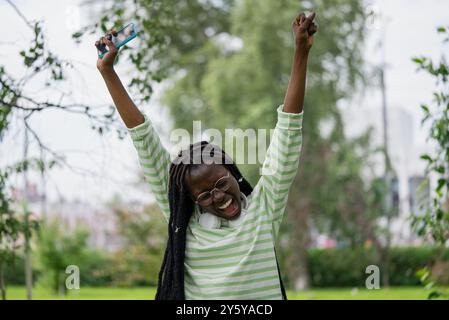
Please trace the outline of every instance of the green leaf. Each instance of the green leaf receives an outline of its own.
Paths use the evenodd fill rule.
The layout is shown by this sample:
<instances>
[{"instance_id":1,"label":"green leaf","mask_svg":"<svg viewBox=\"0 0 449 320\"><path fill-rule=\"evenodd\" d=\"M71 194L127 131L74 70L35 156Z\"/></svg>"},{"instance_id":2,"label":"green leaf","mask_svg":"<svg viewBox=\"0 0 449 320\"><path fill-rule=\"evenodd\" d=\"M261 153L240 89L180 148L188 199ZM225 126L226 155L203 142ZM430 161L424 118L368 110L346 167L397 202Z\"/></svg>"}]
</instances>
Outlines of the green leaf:
<instances>
[{"instance_id":1,"label":"green leaf","mask_svg":"<svg viewBox=\"0 0 449 320\"><path fill-rule=\"evenodd\" d=\"M439 180L438 178L437 189L436 187L436 192L440 192L442 188L443 188L446 183L446 179L440 178Z\"/></svg>"},{"instance_id":2,"label":"green leaf","mask_svg":"<svg viewBox=\"0 0 449 320\"><path fill-rule=\"evenodd\" d=\"M430 292L428 296L428 300L436 299L440 297L442 295L437 291L434 291Z\"/></svg>"},{"instance_id":3,"label":"green leaf","mask_svg":"<svg viewBox=\"0 0 449 320\"><path fill-rule=\"evenodd\" d=\"M427 105L422 104L420 107L421 107L426 114L429 114L430 113L429 109Z\"/></svg>"},{"instance_id":4,"label":"green leaf","mask_svg":"<svg viewBox=\"0 0 449 320\"><path fill-rule=\"evenodd\" d=\"M445 172L445 167L443 166L439 166L435 168L435 171L441 174L444 174Z\"/></svg>"},{"instance_id":5,"label":"green leaf","mask_svg":"<svg viewBox=\"0 0 449 320\"><path fill-rule=\"evenodd\" d=\"M424 154L423 156L422 154L420 158L429 162L430 163L432 163L434 161L428 154Z\"/></svg>"},{"instance_id":6,"label":"green leaf","mask_svg":"<svg viewBox=\"0 0 449 320\"><path fill-rule=\"evenodd\" d=\"M444 215L444 211L439 208L438 207L436 214L436 220L440 221L441 220L443 219Z\"/></svg>"},{"instance_id":7,"label":"green leaf","mask_svg":"<svg viewBox=\"0 0 449 320\"><path fill-rule=\"evenodd\" d=\"M426 58L422 57L421 58L415 57L416 58L412 58L412 61L418 64L422 65L426 60Z\"/></svg>"},{"instance_id":8,"label":"green leaf","mask_svg":"<svg viewBox=\"0 0 449 320\"><path fill-rule=\"evenodd\" d=\"M72 38L75 39L77 39L83 36L83 33L81 32L76 32L72 34Z\"/></svg>"}]
</instances>

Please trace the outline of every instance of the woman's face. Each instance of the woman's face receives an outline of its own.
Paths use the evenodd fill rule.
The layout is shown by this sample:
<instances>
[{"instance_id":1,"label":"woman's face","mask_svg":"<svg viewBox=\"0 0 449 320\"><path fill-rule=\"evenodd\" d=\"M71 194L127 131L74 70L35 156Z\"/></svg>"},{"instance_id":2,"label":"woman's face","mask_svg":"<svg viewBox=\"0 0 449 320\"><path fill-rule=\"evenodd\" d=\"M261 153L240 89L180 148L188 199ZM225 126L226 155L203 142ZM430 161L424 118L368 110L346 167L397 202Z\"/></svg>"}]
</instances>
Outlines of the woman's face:
<instances>
[{"instance_id":1,"label":"woman's face","mask_svg":"<svg viewBox=\"0 0 449 320\"><path fill-rule=\"evenodd\" d=\"M208 165L201 165L193 167L186 173L185 182L190 192L191 197L195 202L202 193L212 191L215 186L220 187L223 182L222 178L229 175L227 187L227 191L223 191L215 189L211 196L210 203L206 205L199 204L202 209L219 217L229 220L237 219L241 212L241 200L240 189L237 181L234 177L224 166L216 164L212 164ZM216 185L217 181L220 182Z\"/></svg>"}]
</instances>

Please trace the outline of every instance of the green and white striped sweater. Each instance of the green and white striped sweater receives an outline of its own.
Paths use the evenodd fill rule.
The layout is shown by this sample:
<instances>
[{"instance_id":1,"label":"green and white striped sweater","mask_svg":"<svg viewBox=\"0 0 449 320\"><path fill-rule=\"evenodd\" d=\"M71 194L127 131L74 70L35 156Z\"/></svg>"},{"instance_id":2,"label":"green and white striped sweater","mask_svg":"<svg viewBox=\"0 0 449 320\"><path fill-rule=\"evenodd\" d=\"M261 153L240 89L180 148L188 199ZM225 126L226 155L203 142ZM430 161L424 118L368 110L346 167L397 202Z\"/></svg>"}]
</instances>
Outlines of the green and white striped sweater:
<instances>
[{"instance_id":1,"label":"green and white striped sweater","mask_svg":"<svg viewBox=\"0 0 449 320\"><path fill-rule=\"evenodd\" d=\"M225 219L221 219L221 227L217 229L207 229L201 226L198 221L200 213L197 205L188 227L187 234L185 264L185 299L282 299L274 249L274 243L285 211L289 190L297 172L302 142L302 122L303 114L285 113L281 104L277 110L278 119L262 168L276 169L268 174L262 174L252 193L246 200L246 205L242 212L242 223L231 228ZM170 214L168 195L170 156L168 152L163 146L149 119L145 115L145 122L128 130L138 152L139 160L151 190L167 222Z\"/></svg>"}]
</instances>

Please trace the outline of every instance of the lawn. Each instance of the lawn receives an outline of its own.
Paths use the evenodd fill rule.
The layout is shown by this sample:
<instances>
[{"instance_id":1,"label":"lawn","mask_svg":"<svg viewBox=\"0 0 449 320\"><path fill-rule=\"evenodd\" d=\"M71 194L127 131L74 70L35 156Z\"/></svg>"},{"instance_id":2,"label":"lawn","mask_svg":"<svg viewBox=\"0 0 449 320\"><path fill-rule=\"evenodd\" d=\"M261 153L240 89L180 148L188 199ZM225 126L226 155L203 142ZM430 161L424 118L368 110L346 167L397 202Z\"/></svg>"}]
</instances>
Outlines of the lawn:
<instances>
[{"instance_id":1,"label":"lawn","mask_svg":"<svg viewBox=\"0 0 449 320\"><path fill-rule=\"evenodd\" d=\"M413 300L426 299L428 291L420 287L394 287L390 288L375 290L343 288L321 289L317 289L300 292L287 291L287 295L290 300L298 299L299 300L321 300L325 299L332 300L375 300L379 299L394 300L409 299ZM155 292L155 288L124 288L94 287L81 287L81 290L71 290L66 297L61 297L43 288L35 288L33 291L33 299L84 299L88 300L95 299L135 299L150 300L154 298ZM7 288L7 300L26 299L26 292L24 287L16 286L11 286Z\"/></svg>"}]
</instances>

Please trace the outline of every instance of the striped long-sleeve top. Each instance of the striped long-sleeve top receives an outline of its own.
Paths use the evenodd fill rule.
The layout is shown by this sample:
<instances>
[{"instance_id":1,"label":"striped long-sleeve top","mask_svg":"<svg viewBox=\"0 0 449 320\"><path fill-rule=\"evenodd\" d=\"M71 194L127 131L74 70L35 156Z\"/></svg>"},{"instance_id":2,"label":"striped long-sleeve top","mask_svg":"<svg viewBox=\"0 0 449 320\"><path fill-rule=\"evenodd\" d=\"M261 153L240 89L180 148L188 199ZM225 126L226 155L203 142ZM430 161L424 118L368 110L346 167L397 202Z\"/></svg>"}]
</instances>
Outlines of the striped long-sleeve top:
<instances>
[{"instance_id":1,"label":"striped long-sleeve top","mask_svg":"<svg viewBox=\"0 0 449 320\"><path fill-rule=\"evenodd\" d=\"M185 299L282 299L280 284L275 256L274 243L285 211L289 190L297 172L302 142L302 125L303 113L285 113L281 104L277 110L277 122L263 164L260 178L250 196L244 201L241 216L242 222L237 225L230 225L226 220L221 218L221 228L212 229L203 227L198 220L201 213L197 205L188 225L185 258ZM167 222L170 214L168 195L170 156L167 150L163 147L157 134L149 119L145 116L145 122L128 130L138 153L140 163L143 168L144 175Z\"/></svg>"}]
</instances>

